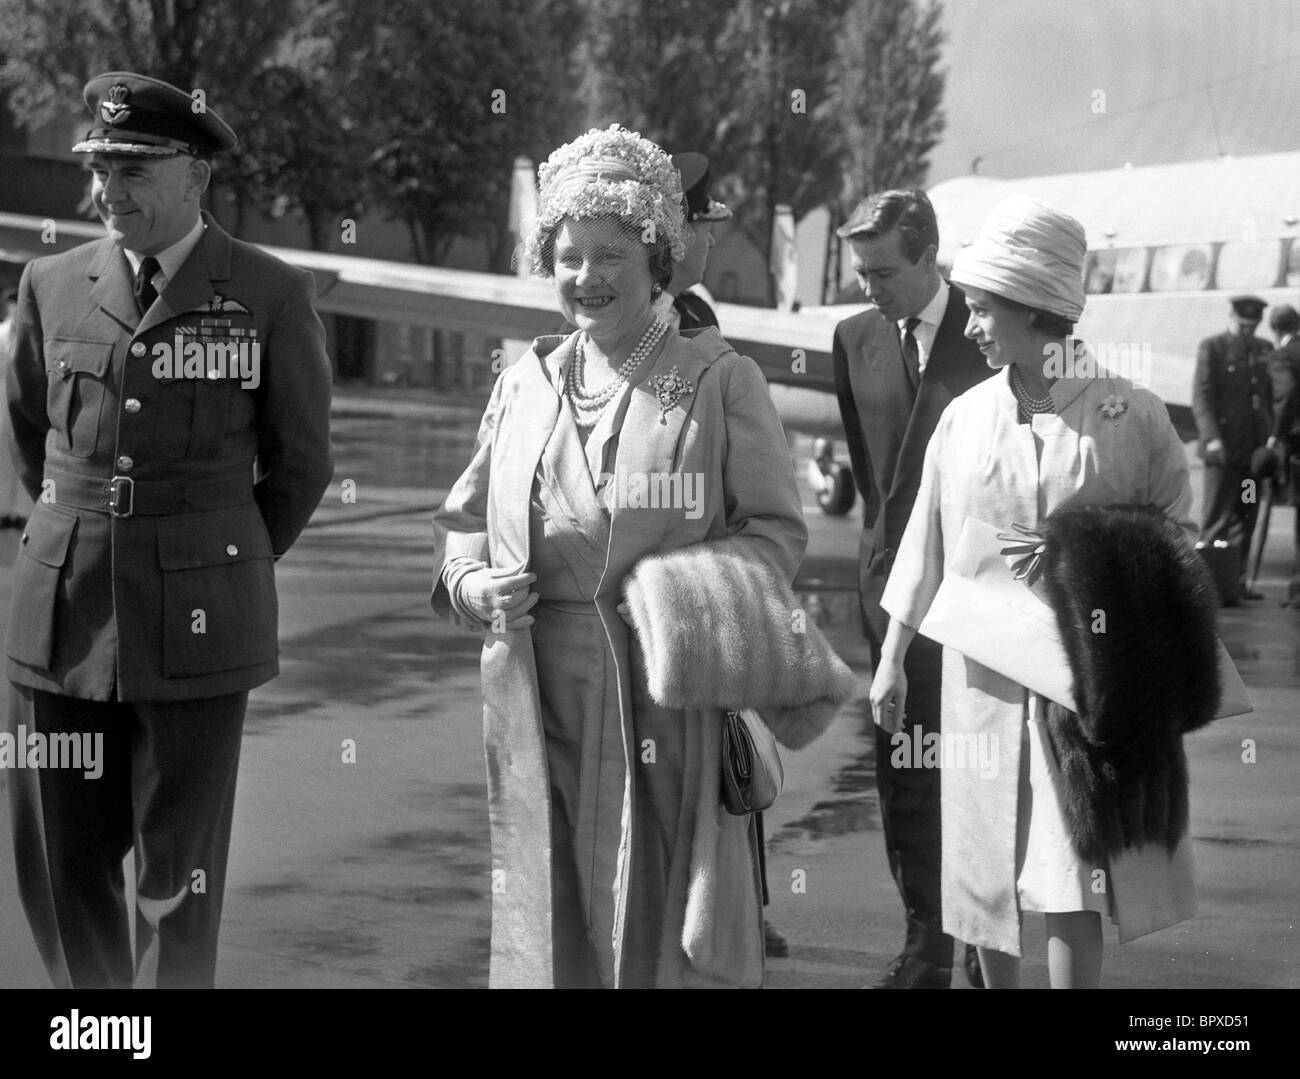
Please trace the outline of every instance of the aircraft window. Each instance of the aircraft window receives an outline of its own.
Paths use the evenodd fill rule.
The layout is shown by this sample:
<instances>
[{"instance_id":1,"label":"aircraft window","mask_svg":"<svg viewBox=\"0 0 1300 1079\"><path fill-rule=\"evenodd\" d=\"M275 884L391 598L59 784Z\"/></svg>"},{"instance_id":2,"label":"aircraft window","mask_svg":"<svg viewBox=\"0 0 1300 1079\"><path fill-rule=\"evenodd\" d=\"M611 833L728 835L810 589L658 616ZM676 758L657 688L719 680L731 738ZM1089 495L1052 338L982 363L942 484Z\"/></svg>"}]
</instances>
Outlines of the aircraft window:
<instances>
[{"instance_id":1,"label":"aircraft window","mask_svg":"<svg viewBox=\"0 0 1300 1079\"><path fill-rule=\"evenodd\" d=\"M1128 293L1141 291L1146 269L1146 250L1142 248L1108 249L1090 253L1085 274L1085 289L1088 294Z\"/></svg>"},{"instance_id":2,"label":"aircraft window","mask_svg":"<svg viewBox=\"0 0 1300 1079\"><path fill-rule=\"evenodd\" d=\"M1220 250L1216 274L1216 284L1219 289L1269 288L1275 286L1280 259L1280 240L1261 240L1257 241L1230 241L1223 244Z\"/></svg>"},{"instance_id":3,"label":"aircraft window","mask_svg":"<svg viewBox=\"0 0 1300 1079\"><path fill-rule=\"evenodd\" d=\"M1208 285L1211 261L1211 248L1209 244L1181 244L1157 248L1154 253L1150 278L1150 290L1155 292L1201 290Z\"/></svg>"}]
</instances>

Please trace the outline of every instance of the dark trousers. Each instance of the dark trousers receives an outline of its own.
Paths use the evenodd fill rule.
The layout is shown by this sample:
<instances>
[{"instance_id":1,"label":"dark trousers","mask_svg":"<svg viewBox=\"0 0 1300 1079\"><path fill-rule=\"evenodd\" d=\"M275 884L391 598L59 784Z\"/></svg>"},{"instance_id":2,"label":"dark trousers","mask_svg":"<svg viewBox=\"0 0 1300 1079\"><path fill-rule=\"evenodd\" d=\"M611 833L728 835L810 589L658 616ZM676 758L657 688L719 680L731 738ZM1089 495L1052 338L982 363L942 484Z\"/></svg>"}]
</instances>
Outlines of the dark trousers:
<instances>
[{"instance_id":1,"label":"dark trousers","mask_svg":"<svg viewBox=\"0 0 1300 1079\"><path fill-rule=\"evenodd\" d=\"M1204 469L1204 505L1202 519L1202 539L1225 538L1234 525L1239 523L1241 527L1242 573L1244 578L1254 529L1258 513L1263 481L1256 481L1252 501L1243 501L1243 483L1253 478L1249 465L1214 465L1207 463Z\"/></svg>"},{"instance_id":2,"label":"dark trousers","mask_svg":"<svg viewBox=\"0 0 1300 1079\"><path fill-rule=\"evenodd\" d=\"M169 702L94 702L11 685L9 728L16 738L23 727L19 751L39 733L53 745L55 735L79 735L83 744L99 735L98 777L86 776L86 768L18 768L8 775L19 891L39 952L57 988L128 988L138 972L155 969L158 988L211 987L213 982L246 692L201 700ZM136 954L132 957L122 862L134 846L136 879Z\"/></svg>"},{"instance_id":3,"label":"dark trousers","mask_svg":"<svg viewBox=\"0 0 1300 1079\"><path fill-rule=\"evenodd\" d=\"M893 734L876 726L876 767L882 826L890 868L903 902L907 926L903 952L944 967L952 965L953 938L941 930L941 829L940 768L895 767ZM903 667L908 682L903 729L912 740L940 729L940 683L942 668L942 646L918 633L909 648ZM910 764L912 757L910 750L903 756Z\"/></svg>"}]
</instances>

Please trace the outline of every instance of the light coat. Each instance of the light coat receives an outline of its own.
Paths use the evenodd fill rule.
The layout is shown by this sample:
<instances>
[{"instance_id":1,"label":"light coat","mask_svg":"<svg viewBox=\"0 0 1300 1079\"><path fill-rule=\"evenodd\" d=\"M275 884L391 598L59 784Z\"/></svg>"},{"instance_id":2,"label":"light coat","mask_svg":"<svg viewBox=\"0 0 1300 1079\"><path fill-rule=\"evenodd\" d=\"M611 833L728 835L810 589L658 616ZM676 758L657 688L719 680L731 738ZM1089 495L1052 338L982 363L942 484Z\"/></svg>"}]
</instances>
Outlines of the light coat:
<instances>
[{"instance_id":1,"label":"light coat","mask_svg":"<svg viewBox=\"0 0 1300 1079\"><path fill-rule=\"evenodd\" d=\"M651 375L633 388L619 436L617 469L630 475L695 474L702 500L698 517L679 507L655 508L615 503L610 510L608 543L595 603L618 672L622 759L600 763L622 772L620 805L605 804L598 827L616 830L617 861L601 887L614 893L612 940L592 939L602 961L605 984L623 985L629 864L637 841L634 807L637 754L632 707L642 667L631 662L632 634L617 610L627 575L643 556L708 541L724 543L772 564L787 580L793 579L807 541L788 446L763 378L753 361L736 353L713 328L684 337L670 331ZM551 825L548 767L532 632L527 628L500 632L475 624L483 634L482 679L494 879L490 985L547 987L553 983ZM467 555L500 567L526 569L530 562L530 515L539 464L563 406L563 375L577 339L545 336L499 377L484 415L472 460L435 517L434 610L459 622L442 576L449 559ZM688 894L709 907L694 921L715 926L719 935L710 943L697 941L697 958L689 962L680 944L658 960L656 985L753 984L762 974L761 921L747 819L719 820L718 879L693 882L681 873L666 904L678 927L684 926ZM680 720L695 737L693 752L717 762L722 728L717 712L680 712ZM720 814L713 768L714 791L683 788L679 835L693 836L698 813ZM693 387L663 412L648 382L675 369Z\"/></svg>"},{"instance_id":2,"label":"light coat","mask_svg":"<svg viewBox=\"0 0 1300 1079\"><path fill-rule=\"evenodd\" d=\"M1121 378L1062 378L1050 387L1056 414L1033 416L1031 425L1020 425L1006 370L957 398L944 412L928 448L917 501L881 602L892 617L913 628L920 625L940 585L967 516L1007 531L1015 523L1036 529L1045 516L1068 498L1096 504L1142 504L1160 509L1195 539L1186 455L1161 400ZM970 769L950 769L943 775L943 928L962 940L1019 956L1020 930L1016 857L1018 793L1026 699L1023 686L945 647L942 708L944 732L996 736L1000 759L994 778ZM1123 941L1187 918L1195 909L1185 842L1172 860L1155 844L1112 860L1100 882L1108 889ZM1036 455L1034 433L1042 439L1041 462Z\"/></svg>"}]
</instances>

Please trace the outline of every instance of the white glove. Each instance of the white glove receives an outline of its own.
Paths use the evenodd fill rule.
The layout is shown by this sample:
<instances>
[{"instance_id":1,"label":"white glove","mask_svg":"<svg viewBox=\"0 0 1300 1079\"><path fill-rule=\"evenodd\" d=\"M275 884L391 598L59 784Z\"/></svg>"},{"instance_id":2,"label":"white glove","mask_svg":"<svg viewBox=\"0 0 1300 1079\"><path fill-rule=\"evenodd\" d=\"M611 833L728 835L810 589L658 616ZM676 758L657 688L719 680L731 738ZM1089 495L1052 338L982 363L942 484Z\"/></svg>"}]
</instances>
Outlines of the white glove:
<instances>
[{"instance_id":1,"label":"white glove","mask_svg":"<svg viewBox=\"0 0 1300 1079\"><path fill-rule=\"evenodd\" d=\"M538 602L539 596L528 587L536 581L535 573L493 568L485 566L465 574L461 579L457 591L460 604L498 632L522 628L533 624L534 618L527 613Z\"/></svg>"}]
</instances>

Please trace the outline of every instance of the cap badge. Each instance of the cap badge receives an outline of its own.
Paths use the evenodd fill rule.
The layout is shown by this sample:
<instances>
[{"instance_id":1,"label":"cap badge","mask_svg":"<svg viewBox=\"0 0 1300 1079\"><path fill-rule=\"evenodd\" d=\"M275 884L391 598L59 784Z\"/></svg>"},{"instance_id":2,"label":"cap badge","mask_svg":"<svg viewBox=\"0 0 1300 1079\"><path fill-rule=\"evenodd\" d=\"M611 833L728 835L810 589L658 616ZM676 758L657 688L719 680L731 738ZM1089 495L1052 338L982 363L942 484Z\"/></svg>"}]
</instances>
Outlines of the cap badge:
<instances>
[{"instance_id":1,"label":"cap badge","mask_svg":"<svg viewBox=\"0 0 1300 1079\"><path fill-rule=\"evenodd\" d=\"M119 83L110 87L108 100L102 101L100 105L101 116L107 124L115 126L125 122L130 116L130 107L127 103L129 89L126 85Z\"/></svg>"}]
</instances>

